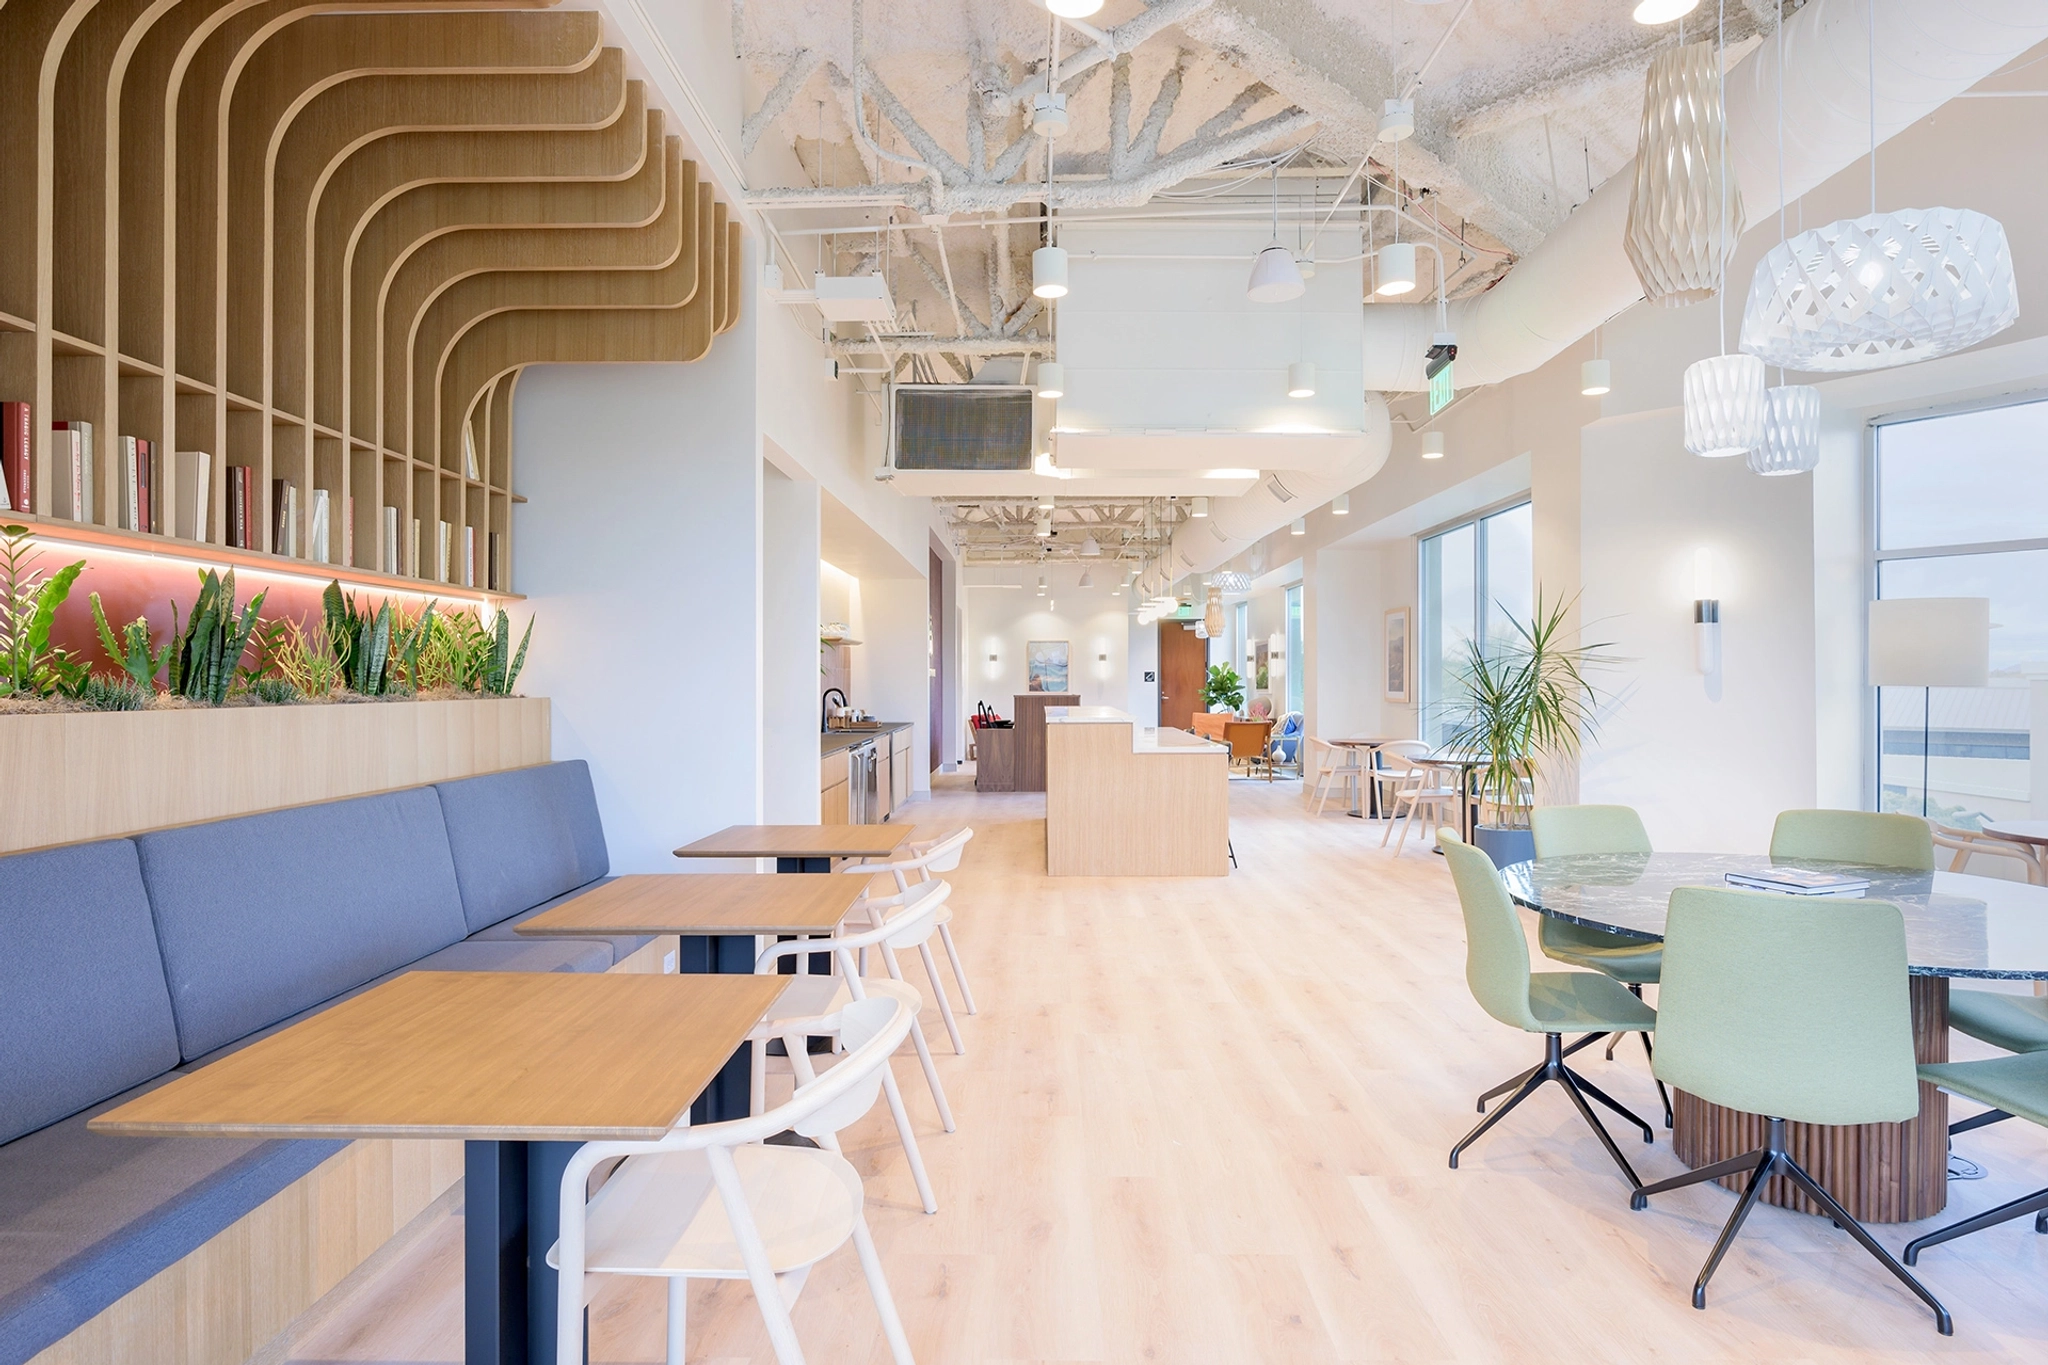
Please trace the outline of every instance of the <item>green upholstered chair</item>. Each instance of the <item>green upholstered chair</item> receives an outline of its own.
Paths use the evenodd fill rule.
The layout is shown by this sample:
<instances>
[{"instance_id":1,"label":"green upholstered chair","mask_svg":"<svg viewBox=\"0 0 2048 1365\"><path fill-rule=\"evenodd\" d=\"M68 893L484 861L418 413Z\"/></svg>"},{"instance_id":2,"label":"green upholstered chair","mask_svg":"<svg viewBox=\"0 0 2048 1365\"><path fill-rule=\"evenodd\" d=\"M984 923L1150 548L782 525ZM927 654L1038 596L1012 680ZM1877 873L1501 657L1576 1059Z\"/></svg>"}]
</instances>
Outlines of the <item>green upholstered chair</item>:
<instances>
[{"instance_id":1,"label":"green upholstered chair","mask_svg":"<svg viewBox=\"0 0 2048 1365\"><path fill-rule=\"evenodd\" d=\"M1935 869L1932 833L1926 821L1910 815L1841 810L1787 810L1777 817L1769 850L1773 859L1813 859L1927 871Z\"/></svg>"},{"instance_id":2,"label":"green upholstered chair","mask_svg":"<svg viewBox=\"0 0 2048 1365\"><path fill-rule=\"evenodd\" d=\"M1707 1284L1773 1174L1790 1180L1933 1309L1942 1334L1953 1334L1949 1313L1788 1153L1786 1123L1850 1125L1901 1122L1919 1113L1903 918L1896 906L1880 901L1831 901L1703 887L1675 889L1667 916L1655 1070L1670 1085L1718 1105L1767 1117L1765 1146L1637 1190L1630 1205L1641 1210L1652 1195L1741 1173L1751 1177L1694 1284L1693 1306L1704 1309Z\"/></svg>"},{"instance_id":3,"label":"green upholstered chair","mask_svg":"<svg viewBox=\"0 0 2048 1365\"><path fill-rule=\"evenodd\" d=\"M1991 1113L2006 1117L2020 1117L2048 1127L2048 1049L1984 1061L1922 1065L1918 1076L1949 1091L1991 1106ZM2042 1190L1917 1238L1905 1248L1905 1263L1916 1264L1921 1250L2034 1212L2036 1233L2048 1234L2048 1189Z\"/></svg>"},{"instance_id":4,"label":"green upholstered chair","mask_svg":"<svg viewBox=\"0 0 2048 1365\"><path fill-rule=\"evenodd\" d=\"M1631 807L1616 805L1541 806L1530 813L1537 858L1593 854L1651 854L1653 847L1637 813ZM1579 925L1546 914L1540 919L1538 941L1543 953L1554 960L1601 972L1621 982L1639 997L1642 985L1658 981L1662 947L1658 942ZM1673 1121L1669 1097L1659 1083L1667 1129ZM1654 1056L1650 1035L1641 1034L1646 1053ZM1618 1035L1609 1040L1606 1054L1611 1060Z\"/></svg>"},{"instance_id":5,"label":"green upholstered chair","mask_svg":"<svg viewBox=\"0 0 2048 1365\"><path fill-rule=\"evenodd\" d=\"M1587 1102L1589 1096L1640 1128L1645 1142L1654 1140L1648 1124L1563 1064L1562 1034L1646 1031L1655 1027L1656 1012L1604 975L1588 972L1532 973L1526 938L1513 904L1490 858L1445 828L1437 835L1454 878L1467 930L1467 983L1478 1003L1497 1021L1547 1038L1544 1061L1481 1096L1478 1107L1483 1114L1487 1100L1512 1090L1512 1097L1486 1117L1451 1150L1449 1165L1456 1170L1459 1155L1511 1110L1548 1081L1560 1085L1634 1188L1641 1183Z\"/></svg>"},{"instance_id":6,"label":"green upholstered chair","mask_svg":"<svg viewBox=\"0 0 2048 1365\"><path fill-rule=\"evenodd\" d=\"M2020 996L1989 991L1952 989L1950 997L1950 1025L1972 1037L2011 1052L2031 1052L2048 1050L2048 997Z\"/></svg>"}]
</instances>

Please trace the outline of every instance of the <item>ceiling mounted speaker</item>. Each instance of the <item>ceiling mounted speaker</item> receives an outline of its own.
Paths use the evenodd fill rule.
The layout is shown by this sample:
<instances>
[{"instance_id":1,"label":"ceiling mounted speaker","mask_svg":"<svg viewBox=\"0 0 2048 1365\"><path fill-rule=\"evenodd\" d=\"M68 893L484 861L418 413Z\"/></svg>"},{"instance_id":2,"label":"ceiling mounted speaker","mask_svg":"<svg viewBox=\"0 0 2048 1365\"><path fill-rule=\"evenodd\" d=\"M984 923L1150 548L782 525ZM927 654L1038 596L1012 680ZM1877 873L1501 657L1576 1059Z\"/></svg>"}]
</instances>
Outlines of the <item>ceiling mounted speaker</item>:
<instances>
[{"instance_id":1,"label":"ceiling mounted speaker","mask_svg":"<svg viewBox=\"0 0 2048 1365\"><path fill-rule=\"evenodd\" d=\"M1706 458L1723 458L1745 454L1763 444L1768 405L1764 364L1752 355L1722 355L1699 361L1688 367L1683 378L1684 444L1689 453Z\"/></svg>"},{"instance_id":2,"label":"ceiling mounted speaker","mask_svg":"<svg viewBox=\"0 0 2048 1365\"><path fill-rule=\"evenodd\" d=\"M1379 249L1375 256L1377 279L1374 291L1379 296L1394 297L1412 292L1417 286L1417 249L1413 243L1393 243Z\"/></svg>"},{"instance_id":3,"label":"ceiling mounted speaker","mask_svg":"<svg viewBox=\"0 0 2048 1365\"><path fill-rule=\"evenodd\" d=\"M1768 364L1806 372L1843 372L1881 368L1935 357L1970 347L2011 326L2019 315L2012 259L2006 235L1999 221L1969 209L1903 209L1838 221L1794 237L1768 251L1757 267L1741 325L1740 348Z\"/></svg>"},{"instance_id":4,"label":"ceiling mounted speaker","mask_svg":"<svg viewBox=\"0 0 2048 1365\"><path fill-rule=\"evenodd\" d=\"M1032 97L1032 130L1042 137L1051 138L1062 135L1068 131L1069 121L1066 95L1059 92L1040 92Z\"/></svg>"},{"instance_id":5,"label":"ceiling mounted speaker","mask_svg":"<svg viewBox=\"0 0 2048 1365\"><path fill-rule=\"evenodd\" d=\"M1402 141L1413 135L1415 128L1413 99L1386 99L1383 105L1383 112L1378 123L1377 134L1379 141L1391 143Z\"/></svg>"},{"instance_id":6,"label":"ceiling mounted speaker","mask_svg":"<svg viewBox=\"0 0 2048 1365\"><path fill-rule=\"evenodd\" d=\"M1042 298L1059 298L1068 294L1068 265L1067 252L1059 246L1044 246L1035 250L1032 255L1033 295Z\"/></svg>"},{"instance_id":7,"label":"ceiling mounted speaker","mask_svg":"<svg viewBox=\"0 0 2048 1365\"><path fill-rule=\"evenodd\" d=\"M1058 399L1064 396L1064 375L1063 366L1055 361L1044 361L1039 364L1037 374L1037 391L1039 397L1047 399Z\"/></svg>"},{"instance_id":8,"label":"ceiling mounted speaker","mask_svg":"<svg viewBox=\"0 0 2048 1365\"><path fill-rule=\"evenodd\" d=\"M1657 53L1649 66L1624 248L1649 301L1671 306L1712 298L1723 283L1726 264L1744 223L1741 196L1726 165L1725 130L1714 44L1690 43Z\"/></svg>"},{"instance_id":9,"label":"ceiling mounted speaker","mask_svg":"<svg viewBox=\"0 0 2048 1365\"><path fill-rule=\"evenodd\" d=\"M1255 259L1246 290L1249 301L1261 303L1284 302L1299 298L1306 290L1298 267L1289 251L1277 242L1261 250Z\"/></svg>"},{"instance_id":10,"label":"ceiling mounted speaker","mask_svg":"<svg viewBox=\"0 0 2048 1365\"><path fill-rule=\"evenodd\" d=\"M1747 463L1750 470L1760 475L1779 476L1809 472L1818 466L1821 408L1819 390L1813 386L1792 385L1772 388L1767 391L1767 411L1763 444L1748 452Z\"/></svg>"}]
</instances>

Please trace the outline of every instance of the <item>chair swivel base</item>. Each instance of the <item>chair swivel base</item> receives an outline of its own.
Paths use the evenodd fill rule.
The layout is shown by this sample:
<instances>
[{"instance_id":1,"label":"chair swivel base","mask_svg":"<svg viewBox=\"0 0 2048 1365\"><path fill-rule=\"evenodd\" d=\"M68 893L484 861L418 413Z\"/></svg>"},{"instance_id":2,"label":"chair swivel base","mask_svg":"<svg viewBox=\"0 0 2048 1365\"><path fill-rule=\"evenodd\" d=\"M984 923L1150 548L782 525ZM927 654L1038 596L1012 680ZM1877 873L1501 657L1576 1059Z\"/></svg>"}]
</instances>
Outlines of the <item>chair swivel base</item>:
<instances>
[{"instance_id":1,"label":"chair swivel base","mask_svg":"<svg viewBox=\"0 0 2048 1365\"><path fill-rule=\"evenodd\" d=\"M1641 1182L1587 1102L1589 1096L1641 1130L1644 1143L1654 1142L1651 1126L1565 1065L1561 1034L1547 1034L1545 1061L1481 1095L1478 1110L1484 1114L1486 1101L1511 1090L1513 1095L1492 1113L1486 1116L1450 1151L1449 1166L1457 1170L1459 1155L1520 1103L1546 1083L1556 1083L1568 1094L1578 1112L1599 1138L1632 1187L1641 1188Z\"/></svg>"},{"instance_id":2,"label":"chair swivel base","mask_svg":"<svg viewBox=\"0 0 2048 1365\"><path fill-rule=\"evenodd\" d=\"M1605 1055L1611 1060L1616 1046L1625 1035L1618 1033L1592 1033L1578 1039L1564 1050L1563 1055L1567 1058L1604 1038L1610 1041ZM1664 1113L1664 1127L1668 1130L1674 1129L1675 1117L1669 1092L1664 1082L1653 1077L1658 1090ZM1647 1033L1639 1033L1647 1057L1654 1063L1654 1050L1651 1036ZM1640 995L1639 987L1630 986L1631 992ZM1481 1109L1485 1098L1501 1092L1497 1090L1482 1098Z\"/></svg>"},{"instance_id":3,"label":"chair swivel base","mask_svg":"<svg viewBox=\"0 0 2048 1365\"><path fill-rule=\"evenodd\" d=\"M1904 1248L1903 1259L1907 1265L1915 1265L1921 1252L1930 1247L2033 1213L2036 1233L2048 1235L2048 1188L2012 1201L1979 1215L1957 1222L1913 1240Z\"/></svg>"},{"instance_id":4,"label":"chair swivel base","mask_svg":"<svg viewBox=\"0 0 2048 1365\"><path fill-rule=\"evenodd\" d=\"M1693 1306L1705 1310L1707 1285L1740 1229L1760 1199L1771 1175L1784 1176L1822 1207L1838 1227L1846 1230L1933 1311L1939 1333L1953 1336L1952 1318L1943 1305L1900 1264L1787 1152L1786 1120L1767 1116L1766 1145L1751 1152L1692 1170L1682 1175L1635 1189L1629 1202L1633 1210L1647 1209L1649 1196L1749 1171L1751 1177L1694 1284Z\"/></svg>"}]
</instances>

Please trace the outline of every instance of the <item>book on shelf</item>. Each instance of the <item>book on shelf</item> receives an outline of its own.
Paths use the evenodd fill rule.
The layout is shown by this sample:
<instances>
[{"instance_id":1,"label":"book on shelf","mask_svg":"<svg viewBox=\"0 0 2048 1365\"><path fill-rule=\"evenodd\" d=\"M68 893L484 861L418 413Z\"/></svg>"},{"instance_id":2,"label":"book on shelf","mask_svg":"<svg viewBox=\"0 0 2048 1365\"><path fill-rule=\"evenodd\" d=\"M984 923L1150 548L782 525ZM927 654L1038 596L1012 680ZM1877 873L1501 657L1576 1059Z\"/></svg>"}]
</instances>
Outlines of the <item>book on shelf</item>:
<instances>
[{"instance_id":1,"label":"book on shelf","mask_svg":"<svg viewBox=\"0 0 2048 1365\"><path fill-rule=\"evenodd\" d=\"M121 466L117 493L118 509L117 521L120 528L133 531L142 529L138 509L142 482L138 469L142 456L142 443L136 438L124 435L120 439Z\"/></svg>"},{"instance_id":2,"label":"book on shelf","mask_svg":"<svg viewBox=\"0 0 2048 1365\"><path fill-rule=\"evenodd\" d=\"M1870 887L1869 879L1847 874L1780 866L1754 872L1730 872L1725 874L1725 882L1734 887L1786 894L1805 896L1861 897Z\"/></svg>"},{"instance_id":3,"label":"book on shelf","mask_svg":"<svg viewBox=\"0 0 2048 1365\"><path fill-rule=\"evenodd\" d=\"M435 575L436 581L447 582L453 581L451 558L453 542L453 525L444 519L437 522L437 545Z\"/></svg>"},{"instance_id":4,"label":"book on shelf","mask_svg":"<svg viewBox=\"0 0 2048 1365\"><path fill-rule=\"evenodd\" d=\"M356 566L355 549L355 498L351 495L345 499L342 539L342 564L351 567Z\"/></svg>"},{"instance_id":5,"label":"book on shelf","mask_svg":"<svg viewBox=\"0 0 2048 1365\"><path fill-rule=\"evenodd\" d=\"M251 548L251 535L249 491L251 470L247 466L231 465L226 470L227 507L225 517L226 543L233 548Z\"/></svg>"},{"instance_id":6,"label":"book on shelf","mask_svg":"<svg viewBox=\"0 0 2048 1365\"><path fill-rule=\"evenodd\" d=\"M52 428L53 462L59 473L52 490L54 513L81 522L96 522L93 424L88 421L53 421Z\"/></svg>"},{"instance_id":7,"label":"book on shelf","mask_svg":"<svg viewBox=\"0 0 2048 1365\"><path fill-rule=\"evenodd\" d=\"M487 537L487 575L486 586L492 591L503 591L502 556L502 534L497 532L490 532Z\"/></svg>"},{"instance_id":8,"label":"book on shelf","mask_svg":"<svg viewBox=\"0 0 2048 1365\"><path fill-rule=\"evenodd\" d=\"M164 466L165 454L154 440L145 440L141 442L147 457L142 463L142 472L146 482L145 495L141 500L144 516L144 529L153 533L162 533L168 529L167 509L164 505L165 489Z\"/></svg>"},{"instance_id":9,"label":"book on shelf","mask_svg":"<svg viewBox=\"0 0 2048 1365\"><path fill-rule=\"evenodd\" d=\"M387 505L382 508L382 537L380 567L384 573L394 576L398 574L398 507Z\"/></svg>"},{"instance_id":10,"label":"book on shelf","mask_svg":"<svg viewBox=\"0 0 2048 1365\"><path fill-rule=\"evenodd\" d=\"M32 404L26 401L0 401L0 488L5 497L4 510L34 513L32 466Z\"/></svg>"},{"instance_id":11,"label":"book on shelf","mask_svg":"<svg viewBox=\"0 0 2048 1365\"><path fill-rule=\"evenodd\" d=\"M171 528L173 535L197 541L206 541L211 503L211 473L213 461L210 453L201 451L179 451L173 457L176 492L176 509Z\"/></svg>"},{"instance_id":12,"label":"book on shelf","mask_svg":"<svg viewBox=\"0 0 2048 1365\"><path fill-rule=\"evenodd\" d=\"M273 477L271 490L272 552L281 555L295 557L299 554L298 533L298 490L295 481Z\"/></svg>"},{"instance_id":13,"label":"book on shelf","mask_svg":"<svg viewBox=\"0 0 2048 1365\"><path fill-rule=\"evenodd\" d=\"M465 464L465 475L468 480L480 481L474 436L473 423L465 422L462 429L462 445Z\"/></svg>"},{"instance_id":14,"label":"book on shelf","mask_svg":"<svg viewBox=\"0 0 2048 1365\"><path fill-rule=\"evenodd\" d=\"M408 552L406 563L413 577L425 577L425 566L421 560L420 549L421 520L413 517L410 521Z\"/></svg>"},{"instance_id":15,"label":"book on shelf","mask_svg":"<svg viewBox=\"0 0 2048 1365\"><path fill-rule=\"evenodd\" d=\"M313 492L309 519L308 546L308 557L315 562L324 564L330 562L329 545L330 497L329 490L316 488Z\"/></svg>"},{"instance_id":16,"label":"book on shelf","mask_svg":"<svg viewBox=\"0 0 2048 1365\"><path fill-rule=\"evenodd\" d=\"M463 530L462 567L461 584L466 587L476 587L476 562L475 527L465 526Z\"/></svg>"}]
</instances>

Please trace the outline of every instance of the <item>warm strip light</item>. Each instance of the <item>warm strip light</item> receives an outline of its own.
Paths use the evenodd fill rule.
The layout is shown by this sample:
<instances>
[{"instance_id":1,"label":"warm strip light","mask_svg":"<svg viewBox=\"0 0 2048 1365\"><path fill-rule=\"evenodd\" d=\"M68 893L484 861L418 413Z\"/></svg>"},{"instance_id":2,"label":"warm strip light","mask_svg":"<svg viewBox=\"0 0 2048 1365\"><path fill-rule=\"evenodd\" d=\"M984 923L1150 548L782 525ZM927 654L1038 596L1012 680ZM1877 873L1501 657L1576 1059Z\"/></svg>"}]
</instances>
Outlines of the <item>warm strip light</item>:
<instances>
[{"instance_id":1,"label":"warm strip light","mask_svg":"<svg viewBox=\"0 0 2048 1365\"><path fill-rule=\"evenodd\" d=\"M519 595L444 583L431 588L391 583L386 576L367 574L337 565L324 566L324 571L291 569L236 562L195 551L147 551L108 544L89 537L68 536L39 522L30 526L32 544L51 547L66 546L94 557L108 557L146 563L186 564L198 570L234 571L240 580L253 576L324 587L329 581L340 581L343 585L393 596L418 599L422 602L446 598L459 598L484 603L519 600ZM0 521L11 521L18 513L0 513Z\"/></svg>"}]
</instances>

